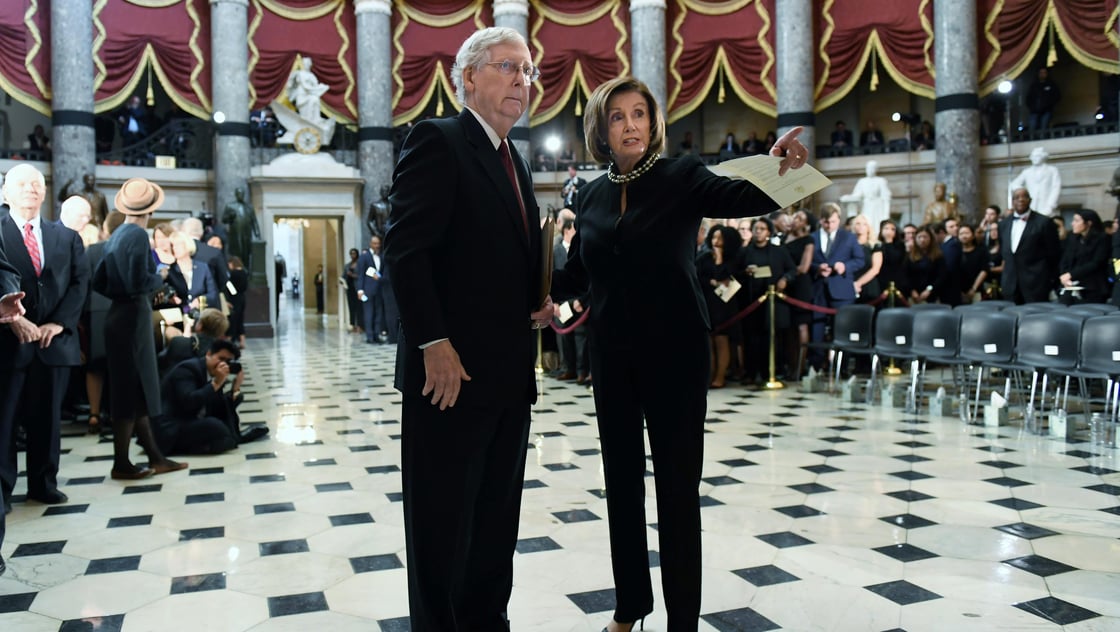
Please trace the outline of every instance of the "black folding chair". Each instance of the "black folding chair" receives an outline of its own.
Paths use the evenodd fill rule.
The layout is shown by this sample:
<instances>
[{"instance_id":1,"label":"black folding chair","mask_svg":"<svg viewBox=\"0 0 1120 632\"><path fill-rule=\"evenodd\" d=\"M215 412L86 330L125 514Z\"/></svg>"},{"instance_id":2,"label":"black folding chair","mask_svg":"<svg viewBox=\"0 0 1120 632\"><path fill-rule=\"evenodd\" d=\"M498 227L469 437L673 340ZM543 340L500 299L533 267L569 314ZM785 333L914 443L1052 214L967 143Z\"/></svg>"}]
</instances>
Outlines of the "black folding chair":
<instances>
[{"instance_id":1,"label":"black folding chair","mask_svg":"<svg viewBox=\"0 0 1120 632\"><path fill-rule=\"evenodd\" d=\"M1030 398L1025 413L1028 426L1038 419L1045 419L1048 371L1073 371L1079 362L1082 331L1085 316L1061 311L1032 313L1022 316L1018 324L1016 364L1032 371ZM1035 410L1035 399L1039 374L1042 375L1041 396L1037 414ZM1067 376L1066 392L1068 397L1068 380ZM1055 408L1057 408L1057 396L1055 396Z\"/></svg>"},{"instance_id":2,"label":"black folding chair","mask_svg":"<svg viewBox=\"0 0 1120 632\"><path fill-rule=\"evenodd\" d=\"M914 318L911 348L916 360L912 365L911 378L911 388L914 395L915 410L920 407L921 395L924 391L924 382L927 363L950 365L953 369L954 385L963 402L961 414L966 421L971 419L967 397L964 396L967 383L966 377L962 374L958 382L958 372L963 373L962 367L969 364L969 360L961 358L961 323L965 309L931 310L916 312Z\"/></svg>"},{"instance_id":3,"label":"black folding chair","mask_svg":"<svg viewBox=\"0 0 1120 632\"><path fill-rule=\"evenodd\" d=\"M973 421L980 410L980 399L985 369L1009 367L1019 369L1013 363L1019 314L1007 308L1001 311L967 310L961 312L962 316L960 334L960 357L977 369L976 392L973 406L968 415L969 421ZM1005 382L1004 399L1010 399L1010 375Z\"/></svg>"},{"instance_id":4,"label":"black folding chair","mask_svg":"<svg viewBox=\"0 0 1120 632\"><path fill-rule=\"evenodd\" d=\"M880 357L884 357L905 360L913 360L912 341L913 326L916 313L935 313L943 310L915 310L903 307L882 309L875 319L875 337L872 353L871 378L866 400L869 405L874 402L875 393ZM907 408L913 410L913 405Z\"/></svg>"},{"instance_id":5,"label":"black folding chair","mask_svg":"<svg viewBox=\"0 0 1120 632\"><path fill-rule=\"evenodd\" d=\"M832 342L816 342L808 344L809 348L832 350L835 354L834 379L830 380L829 390L833 391L833 385L840 380L840 371L845 353L860 355L868 355L872 354L873 327L875 307L864 304L855 304L840 307L834 317Z\"/></svg>"}]
</instances>

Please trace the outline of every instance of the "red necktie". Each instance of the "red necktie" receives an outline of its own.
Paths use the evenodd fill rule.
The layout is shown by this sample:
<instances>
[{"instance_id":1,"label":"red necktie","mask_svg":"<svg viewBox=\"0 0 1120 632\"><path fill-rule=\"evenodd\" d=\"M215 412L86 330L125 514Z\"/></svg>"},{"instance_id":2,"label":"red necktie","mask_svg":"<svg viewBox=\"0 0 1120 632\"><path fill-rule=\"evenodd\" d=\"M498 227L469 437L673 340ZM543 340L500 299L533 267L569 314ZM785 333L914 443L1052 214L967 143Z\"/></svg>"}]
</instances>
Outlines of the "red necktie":
<instances>
[{"instance_id":1,"label":"red necktie","mask_svg":"<svg viewBox=\"0 0 1120 632\"><path fill-rule=\"evenodd\" d=\"M30 258L37 277L41 275L42 267L41 256L38 244L33 232L33 227L31 223L26 222L23 238L25 247Z\"/></svg>"},{"instance_id":2,"label":"red necktie","mask_svg":"<svg viewBox=\"0 0 1120 632\"><path fill-rule=\"evenodd\" d=\"M528 234L528 226L526 210L516 176L512 161L511 154L507 141L503 139L499 148L500 159L506 171L508 177L514 189L519 206L526 234Z\"/></svg>"}]
</instances>

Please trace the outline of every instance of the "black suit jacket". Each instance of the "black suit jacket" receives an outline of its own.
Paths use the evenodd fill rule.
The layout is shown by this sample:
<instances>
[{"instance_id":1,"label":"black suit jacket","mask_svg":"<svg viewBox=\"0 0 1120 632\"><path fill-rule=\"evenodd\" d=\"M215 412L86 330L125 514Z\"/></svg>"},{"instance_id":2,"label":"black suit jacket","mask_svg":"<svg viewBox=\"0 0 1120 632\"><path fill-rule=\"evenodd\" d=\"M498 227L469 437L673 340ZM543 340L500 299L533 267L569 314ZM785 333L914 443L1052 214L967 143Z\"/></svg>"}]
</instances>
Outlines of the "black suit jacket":
<instances>
[{"instance_id":1,"label":"black suit jacket","mask_svg":"<svg viewBox=\"0 0 1120 632\"><path fill-rule=\"evenodd\" d=\"M1085 289L1080 294L1086 302L1105 302L1109 296L1109 288L1108 279L1112 270L1110 252L1110 236L1099 231L1085 239L1073 234L1069 235L1065 241L1063 254L1058 271L1059 276L1067 271L1077 284Z\"/></svg>"},{"instance_id":2,"label":"black suit jacket","mask_svg":"<svg viewBox=\"0 0 1120 632\"><path fill-rule=\"evenodd\" d=\"M14 368L26 367L36 355L47 366L74 366L80 364L80 349L78 335L78 323L85 303L90 275L83 244L77 233L56 223L39 220L42 233L43 266L41 275L37 277L19 229L6 207L0 207L0 227L5 245L5 253L20 275L20 289L27 294L22 302L27 311L26 318L36 325L55 323L63 327L63 332L55 337L48 348L40 349L38 344L20 344L8 327L0 331L0 357L12 357Z\"/></svg>"},{"instance_id":3,"label":"black suit jacket","mask_svg":"<svg viewBox=\"0 0 1120 632\"><path fill-rule=\"evenodd\" d=\"M1017 249L1013 255L1011 234L1012 222L1019 221L1013 216L999 220L1000 253L1004 263L1001 284L1004 296L1012 300L1020 292L1025 302L1046 302L1049 298L1049 293L1057 278L1057 265L1062 252L1056 224L1048 217L1031 210Z\"/></svg>"},{"instance_id":4,"label":"black suit jacket","mask_svg":"<svg viewBox=\"0 0 1120 632\"><path fill-rule=\"evenodd\" d=\"M577 212L577 232L571 244L571 254L564 269L553 273L553 298L567 299L590 289L591 331L600 344L647 343L679 334L689 340L697 329L710 329L709 312L696 272L696 237L702 217L740 217L766 213L776 209L778 205L749 182L714 175L696 156L687 155L679 158L658 160L651 170L627 185L627 211L620 216L621 187L602 176L581 189Z\"/></svg>"},{"instance_id":5,"label":"black suit jacket","mask_svg":"<svg viewBox=\"0 0 1120 632\"><path fill-rule=\"evenodd\" d=\"M390 194L391 214L382 254L392 272L391 284L399 308L401 327L397 358L396 387L407 396L419 396L426 378L421 344L449 338L472 381L463 382L458 405L521 405L535 401L535 335L528 316L539 307L541 234L529 168L523 157L510 145L529 225L527 231L516 196L497 153L481 125L466 108L457 117L424 121L415 126L403 145Z\"/></svg>"},{"instance_id":6,"label":"black suit jacket","mask_svg":"<svg viewBox=\"0 0 1120 632\"><path fill-rule=\"evenodd\" d=\"M225 393L213 389L204 356L190 358L177 363L161 381L162 419L168 421L174 420L195 419L214 414L214 410L224 406Z\"/></svg>"},{"instance_id":7,"label":"black suit jacket","mask_svg":"<svg viewBox=\"0 0 1120 632\"><path fill-rule=\"evenodd\" d=\"M943 256L945 271L945 279L938 291L938 297L941 303L955 306L961 304L961 281L960 276L962 253L962 246L958 238L951 237L939 245Z\"/></svg>"},{"instance_id":8,"label":"black suit jacket","mask_svg":"<svg viewBox=\"0 0 1120 632\"><path fill-rule=\"evenodd\" d=\"M20 291L20 276L18 271L9 261L6 254L4 241L2 233L0 233L0 297Z\"/></svg>"}]
</instances>

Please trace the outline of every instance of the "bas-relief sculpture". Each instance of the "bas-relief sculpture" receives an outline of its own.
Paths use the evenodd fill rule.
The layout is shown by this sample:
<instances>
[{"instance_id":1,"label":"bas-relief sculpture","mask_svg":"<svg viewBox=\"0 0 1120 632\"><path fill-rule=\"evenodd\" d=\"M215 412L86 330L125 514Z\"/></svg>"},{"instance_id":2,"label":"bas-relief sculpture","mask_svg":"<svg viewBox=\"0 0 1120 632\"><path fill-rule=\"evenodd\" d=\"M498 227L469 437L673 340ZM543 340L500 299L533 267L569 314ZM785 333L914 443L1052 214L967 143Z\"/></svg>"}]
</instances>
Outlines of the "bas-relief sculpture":
<instances>
[{"instance_id":1,"label":"bas-relief sculpture","mask_svg":"<svg viewBox=\"0 0 1120 632\"><path fill-rule=\"evenodd\" d=\"M1061 186L1061 177L1057 168L1047 163L1049 153L1042 147L1035 147L1030 154L1031 166L1027 167L1009 183L1008 192L1008 207L1011 207L1011 195L1014 190L1021 187L1026 188L1031 197L1033 210L1045 215L1056 215Z\"/></svg>"},{"instance_id":2,"label":"bas-relief sculpture","mask_svg":"<svg viewBox=\"0 0 1120 632\"><path fill-rule=\"evenodd\" d=\"M841 202L849 204L858 204L859 212L865 216L871 224L872 230L877 232L880 222L890 218L891 191L885 178L877 175L878 163L872 159L866 163L866 176L857 181L852 193L840 196Z\"/></svg>"}]
</instances>

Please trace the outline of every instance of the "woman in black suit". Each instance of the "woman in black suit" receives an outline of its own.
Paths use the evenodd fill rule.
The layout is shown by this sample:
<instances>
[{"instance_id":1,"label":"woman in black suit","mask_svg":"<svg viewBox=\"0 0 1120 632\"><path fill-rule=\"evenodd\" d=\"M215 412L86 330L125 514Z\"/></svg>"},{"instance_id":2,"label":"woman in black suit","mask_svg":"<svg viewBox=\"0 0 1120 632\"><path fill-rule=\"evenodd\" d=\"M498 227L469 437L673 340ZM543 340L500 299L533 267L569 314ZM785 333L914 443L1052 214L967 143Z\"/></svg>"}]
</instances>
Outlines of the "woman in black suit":
<instances>
[{"instance_id":1,"label":"woman in black suit","mask_svg":"<svg viewBox=\"0 0 1120 632\"><path fill-rule=\"evenodd\" d=\"M945 264L940 248L936 245L933 234L928 226L922 226L915 231L914 243L908 255L905 265L905 274L906 294L910 303L936 302L941 290L947 279Z\"/></svg>"},{"instance_id":2,"label":"woman in black suit","mask_svg":"<svg viewBox=\"0 0 1120 632\"><path fill-rule=\"evenodd\" d=\"M695 267L696 236L703 216L728 218L774 210L779 206L750 183L714 175L694 156L660 160L666 129L660 108L645 84L628 76L601 84L589 98L583 119L588 148L597 162L610 163L607 174L581 188L576 232L565 269L555 272L553 291L562 299L590 291L593 383L605 475L617 606L608 631L628 630L654 608L646 540L643 418L649 433L656 482L661 566L669 631L697 630L700 606L701 550L699 492L710 361L708 312ZM798 127L778 140L774 154L789 150L780 171L803 165L808 152L797 139Z\"/></svg>"},{"instance_id":3,"label":"woman in black suit","mask_svg":"<svg viewBox=\"0 0 1120 632\"><path fill-rule=\"evenodd\" d=\"M1109 298L1110 245L1108 235L1104 232L1100 217L1095 211L1083 209L1076 212L1071 223L1072 234L1063 242L1064 251L1059 266L1059 282L1063 288L1077 286L1084 288L1077 292L1078 297L1070 290L1059 294L1059 301L1068 305L1076 303L1105 303Z\"/></svg>"}]
</instances>

